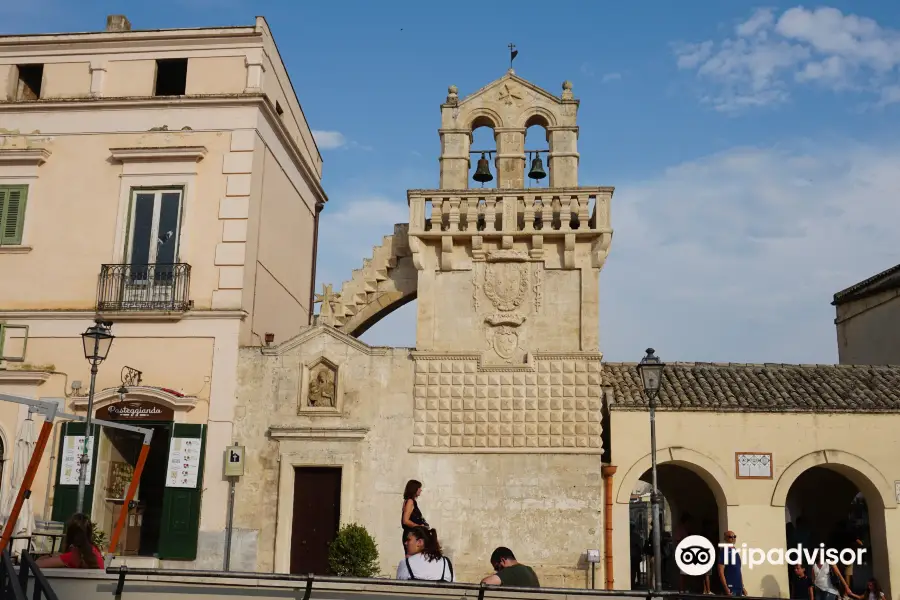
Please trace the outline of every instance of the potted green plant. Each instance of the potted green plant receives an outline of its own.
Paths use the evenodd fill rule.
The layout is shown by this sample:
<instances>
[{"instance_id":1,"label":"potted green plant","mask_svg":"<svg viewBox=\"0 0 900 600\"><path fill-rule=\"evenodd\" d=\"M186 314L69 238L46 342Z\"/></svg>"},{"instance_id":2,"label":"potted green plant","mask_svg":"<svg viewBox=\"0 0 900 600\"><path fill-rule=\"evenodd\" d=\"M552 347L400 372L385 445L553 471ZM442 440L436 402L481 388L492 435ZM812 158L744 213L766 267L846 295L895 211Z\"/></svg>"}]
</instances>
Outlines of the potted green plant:
<instances>
[{"instance_id":1,"label":"potted green plant","mask_svg":"<svg viewBox=\"0 0 900 600\"><path fill-rule=\"evenodd\" d=\"M332 573L337 576L367 578L375 576L379 571L379 555L377 545L374 539L363 526L354 523L343 526L330 546L328 559Z\"/></svg>"}]
</instances>

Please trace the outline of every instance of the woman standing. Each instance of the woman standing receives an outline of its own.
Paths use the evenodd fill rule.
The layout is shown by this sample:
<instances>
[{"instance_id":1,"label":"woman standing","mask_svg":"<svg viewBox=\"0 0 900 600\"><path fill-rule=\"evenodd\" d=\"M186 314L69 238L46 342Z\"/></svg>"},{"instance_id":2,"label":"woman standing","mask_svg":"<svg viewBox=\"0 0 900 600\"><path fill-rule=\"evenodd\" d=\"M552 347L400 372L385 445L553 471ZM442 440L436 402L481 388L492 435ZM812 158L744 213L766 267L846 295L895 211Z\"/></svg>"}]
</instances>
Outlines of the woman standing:
<instances>
[{"instance_id":1,"label":"woman standing","mask_svg":"<svg viewBox=\"0 0 900 600\"><path fill-rule=\"evenodd\" d=\"M404 552L408 557L407 550L407 535L413 528L421 526L428 528L430 527L423 517L421 512L417 504L417 499L420 495L422 491L422 483L416 480L409 480L405 487L401 519L401 523L403 530L402 543L404 548Z\"/></svg>"},{"instance_id":2,"label":"woman standing","mask_svg":"<svg viewBox=\"0 0 900 600\"><path fill-rule=\"evenodd\" d=\"M452 563L443 553L435 530L418 525L410 530L405 540L407 556L398 564L397 579L402 580L417 580L455 582Z\"/></svg>"}]
</instances>

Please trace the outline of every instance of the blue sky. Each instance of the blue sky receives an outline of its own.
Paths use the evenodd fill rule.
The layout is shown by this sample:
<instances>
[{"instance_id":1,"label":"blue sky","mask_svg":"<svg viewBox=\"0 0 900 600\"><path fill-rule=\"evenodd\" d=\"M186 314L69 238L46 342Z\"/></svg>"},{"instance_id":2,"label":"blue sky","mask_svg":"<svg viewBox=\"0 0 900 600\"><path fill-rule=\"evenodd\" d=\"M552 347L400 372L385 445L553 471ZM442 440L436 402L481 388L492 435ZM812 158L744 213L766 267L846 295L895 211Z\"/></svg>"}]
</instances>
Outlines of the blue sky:
<instances>
[{"instance_id":1,"label":"blue sky","mask_svg":"<svg viewBox=\"0 0 900 600\"><path fill-rule=\"evenodd\" d=\"M97 1L32 0L0 3L0 32L21 33L102 29L108 13L127 13L136 29L251 24L255 15L267 17L309 122L319 134L329 203L323 217L319 280L339 285L393 226L406 219L405 189L437 186L439 107L452 83L463 97L506 72L509 41L517 45L516 73L555 94L567 78L580 101L580 181L585 185L615 185L612 216L615 236L601 279L601 348L609 361L637 361L651 344L668 361L831 363L837 360L832 293L900 262L897 235L900 211L900 17L894 1L831 2L827 5L706 1L454 3L365 1L318 3L230 0L158 0L152 3ZM371 344L414 345L415 304L410 304L388 317L362 337Z\"/></svg>"}]
</instances>

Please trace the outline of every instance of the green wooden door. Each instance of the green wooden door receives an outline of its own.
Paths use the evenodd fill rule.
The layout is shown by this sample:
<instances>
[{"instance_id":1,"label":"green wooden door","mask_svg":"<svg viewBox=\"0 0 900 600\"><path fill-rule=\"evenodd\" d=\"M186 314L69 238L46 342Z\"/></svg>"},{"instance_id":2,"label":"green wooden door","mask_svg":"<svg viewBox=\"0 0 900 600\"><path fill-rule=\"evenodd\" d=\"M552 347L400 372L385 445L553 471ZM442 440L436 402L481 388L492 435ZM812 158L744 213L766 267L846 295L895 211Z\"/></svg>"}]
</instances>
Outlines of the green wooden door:
<instances>
[{"instance_id":1,"label":"green wooden door","mask_svg":"<svg viewBox=\"0 0 900 600\"><path fill-rule=\"evenodd\" d=\"M72 483L72 478L77 476L77 471L69 471L74 465L64 459L72 456L71 447L67 455L67 441L69 445L74 443L74 437L83 436L86 430L86 424L82 422L64 422L61 427L62 433L57 454L57 466L55 491L53 501L52 520L66 523L76 511L78 486L76 481ZM98 451L100 435L100 426L92 425L94 443L92 451L92 460L90 464L90 478L85 490L83 512L90 517L92 508ZM80 447L74 452L75 462L81 456ZM64 476L64 469L70 472L66 475L67 483L62 483Z\"/></svg>"},{"instance_id":2,"label":"green wooden door","mask_svg":"<svg viewBox=\"0 0 900 600\"><path fill-rule=\"evenodd\" d=\"M167 465L167 482L163 499L163 510L158 555L160 559L169 559L192 560L196 559L197 553L200 518L202 481L205 461L206 425L174 423L170 445L170 458L173 450L183 444L183 440L196 440L195 444L199 444L199 462L195 485L191 487L173 487L171 479L174 475L177 483L183 484L179 477L173 470L174 465Z\"/></svg>"}]
</instances>

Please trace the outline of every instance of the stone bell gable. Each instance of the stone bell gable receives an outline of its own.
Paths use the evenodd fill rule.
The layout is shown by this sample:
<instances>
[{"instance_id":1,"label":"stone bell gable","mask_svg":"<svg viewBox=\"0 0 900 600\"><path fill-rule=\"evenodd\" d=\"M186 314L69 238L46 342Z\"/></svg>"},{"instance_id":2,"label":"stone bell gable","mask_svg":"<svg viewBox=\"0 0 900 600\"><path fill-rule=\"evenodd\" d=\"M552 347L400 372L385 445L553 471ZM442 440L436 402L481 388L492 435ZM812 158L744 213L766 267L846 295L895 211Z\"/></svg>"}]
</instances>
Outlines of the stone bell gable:
<instances>
[{"instance_id":1,"label":"stone bell gable","mask_svg":"<svg viewBox=\"0 0 900 600\"><path fill-rule=\"evenodd\" d=\"M577 187L579 156L577 152L578 127L576 121L579 101L574 98L571 82L565 81L562 86L562 94L558 97L518 76L511 69L505 75L461 100L456 86L449 86L447 99L441 107L441 156L440 189L467 189L470 164L470 148L473 130L483 126L493 129L496 145L496 167L498 174L498 189L520 189L524 187L524 174L526 166L525 141L526 129L535 124L544 128L549 146L550 188Z\"/></svg>"}]
</instances>

